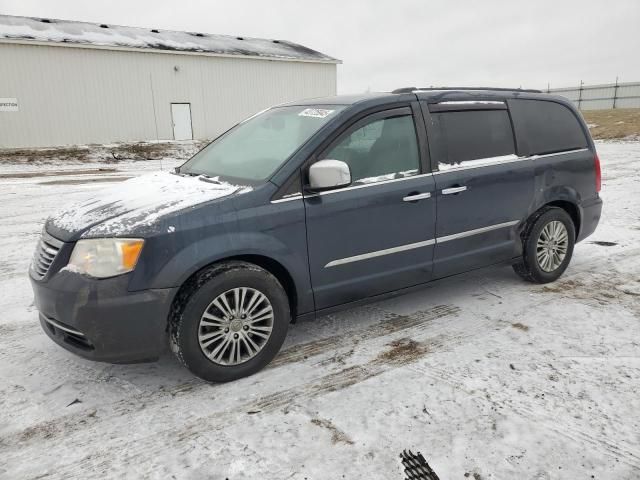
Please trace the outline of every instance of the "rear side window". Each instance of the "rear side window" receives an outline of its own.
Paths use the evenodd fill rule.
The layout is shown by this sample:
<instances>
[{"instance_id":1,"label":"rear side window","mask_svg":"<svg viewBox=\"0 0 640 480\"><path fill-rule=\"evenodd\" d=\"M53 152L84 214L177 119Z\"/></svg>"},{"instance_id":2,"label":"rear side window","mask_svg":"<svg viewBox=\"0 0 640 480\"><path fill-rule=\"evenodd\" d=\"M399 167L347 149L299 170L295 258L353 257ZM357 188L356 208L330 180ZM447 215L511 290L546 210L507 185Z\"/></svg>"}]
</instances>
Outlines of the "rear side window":
<instances>
[{"instance_id":1,"label":"rear side window","mask_svg":"<svg viewBox=\"0 0 640 480\"><path fill-rule=\"evenodd\" d=\"M504 110L469 110L465 111L437 112L431 114L440 135L442 145L438 157L440 169L454 167L463 162L515 154L514 139L508 112Z\"/></svg>"},{"instance_id":2,"label":"rear side window","mask_svg":"<svg viewBox=\"0 0 640 480\"><path fill-rule=\"evenodd\" d=\"M511 100L509 104L519 143L526 154L546 154L588 147L587 138L578 120L572 111L562 104L550 101L530 100Z\"/></svg>"}]
</instances>

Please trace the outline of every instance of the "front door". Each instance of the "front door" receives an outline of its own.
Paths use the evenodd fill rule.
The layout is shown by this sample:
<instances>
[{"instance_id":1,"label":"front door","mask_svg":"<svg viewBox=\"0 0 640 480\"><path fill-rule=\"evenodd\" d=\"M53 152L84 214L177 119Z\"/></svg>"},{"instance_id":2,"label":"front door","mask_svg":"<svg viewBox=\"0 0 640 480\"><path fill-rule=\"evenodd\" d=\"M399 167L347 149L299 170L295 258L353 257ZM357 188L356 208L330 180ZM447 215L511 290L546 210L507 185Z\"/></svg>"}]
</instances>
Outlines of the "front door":
<instances>
[{"instance_id":1,"label":"front door","mask_svg":"<svg viewBox=\"0 0 640 480\"><path fill-rule=\"evenodd\" d=\"M172 126L173 125L174 140L189 140L193 139L192 128L191 112L189 103L171 103Z\"/></svg>"},{"instance_id":2,"label":"front door","mask_svg":"<svg viewBox=\"0 0 640 480\"><path fill-rule=\"evenodd\" d=\"M322 309L429 281L432 275L435 218L434 187L433 175L425 171L426 148L423 140L419 142L416 133L424 130L419 111L408 106L375 113L360 119L335 140L317 159L343 160L351 167L352 186L316 194L305 194L305 203L310 271L316 307Z\"/></svg>"},{"instance_id":3,"label":"front door","mask_svg":"<svg viewBox=\"0 0 640 480\"><path fill-rule=\"evenodd\" d=\"M504 103L493 101L492 109L482 110L475 106L469 110L450 111L432 108L429 121L431 138L433 142L432 156L437 193L437 207L436 244L434 262L434 277L439 278L511 259L519 253L519 241L518 228L525 219L533 196L534 182L532 160L517 157L509 113Z\"/></svg>"}]
</instances>

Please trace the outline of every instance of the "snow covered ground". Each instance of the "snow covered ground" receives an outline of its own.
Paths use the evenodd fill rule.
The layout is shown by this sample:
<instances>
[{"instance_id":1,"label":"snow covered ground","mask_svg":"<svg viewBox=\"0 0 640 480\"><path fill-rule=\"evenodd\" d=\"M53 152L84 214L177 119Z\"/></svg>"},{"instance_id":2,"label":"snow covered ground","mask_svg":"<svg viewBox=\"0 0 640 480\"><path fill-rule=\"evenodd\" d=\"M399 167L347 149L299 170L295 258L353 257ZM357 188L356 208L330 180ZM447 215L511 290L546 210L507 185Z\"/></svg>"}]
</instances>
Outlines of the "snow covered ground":
<instances>
[{"instance_id":1,"label":"snow covered ground","mask_svg":"<svg viewBox=\"0 0 640 480\"><path fill-rule=\"evenodd\" d=\"M422 453L441 479L640 479L640 142L598 143L604 174L604 215L597 233L576 247L572 264L560 281L543 287L524 283L507 267L487 269L436 283L418 292L292 326L282 353L266 371L230 384L210 385L194 378L166 353L158 363L122 366L89 362L75 357L54 344L40 331L27 277L28 264L44 219L63 202L85 199L104 183L160 167L159 161L118 164L114 173L0 178L0 379L0 479L44 478L333 479L402 479L399 454L405 447ZM61 170L54 165L43 165L38 171Z\"/></svg>"}]
</instances>

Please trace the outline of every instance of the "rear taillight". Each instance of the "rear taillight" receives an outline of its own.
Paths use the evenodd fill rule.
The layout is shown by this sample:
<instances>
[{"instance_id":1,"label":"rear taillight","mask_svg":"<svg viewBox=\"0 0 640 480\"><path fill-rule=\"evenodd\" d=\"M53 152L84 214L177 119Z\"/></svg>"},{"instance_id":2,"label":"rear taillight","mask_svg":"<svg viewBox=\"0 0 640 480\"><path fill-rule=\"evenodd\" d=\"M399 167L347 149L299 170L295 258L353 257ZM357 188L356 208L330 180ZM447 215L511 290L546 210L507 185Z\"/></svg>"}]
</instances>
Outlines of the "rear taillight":
<instances>
[{"instance_id":1,"label":"rear taillight","mask_svg":"<svg viewBox=\"0 0 640 480\"><path fill-rule=\"evenodd\" d=\"M594 157L595 169L595 173L596 177L595 181L596 185L596 192L600 192L601 188L601 167L599 158L597 152Z\"/></svg>"}]
</instances>

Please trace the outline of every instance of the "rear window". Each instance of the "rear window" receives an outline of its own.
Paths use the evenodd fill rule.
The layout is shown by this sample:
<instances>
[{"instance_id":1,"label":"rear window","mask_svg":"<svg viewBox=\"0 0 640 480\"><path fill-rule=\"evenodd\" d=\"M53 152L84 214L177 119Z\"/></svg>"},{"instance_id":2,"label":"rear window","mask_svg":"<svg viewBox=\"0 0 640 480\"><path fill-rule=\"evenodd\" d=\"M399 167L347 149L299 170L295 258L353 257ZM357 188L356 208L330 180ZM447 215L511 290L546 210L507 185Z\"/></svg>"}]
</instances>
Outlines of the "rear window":
<instances>
[{"instance_id":1,"label":"rear window","mask_svg":"<svg viewBox=\"0 0 640 480\"><path fill-rule=\"evenodd\" d=\"M432 117L439 131L442 142L442 148L438 156L439 163L445 166L455 166L467 161L510 155L515 153L514 139L509 116L506 110L467 110L469 111L442 112L432 113Z\"/></svg>"},{"instance_id":2,"label":"rear window","mask_svg":"<svg viewBox=\"0 0 640 480\"><path fill-rule=\"evenodd\" d=\"M545 154L583 148L588 146L587 138L578 120L572 111L562 104L550 101L530 100L511 100L509 104L516 130L518 140L526 154Z\"/></svg>"}]
</instances>

